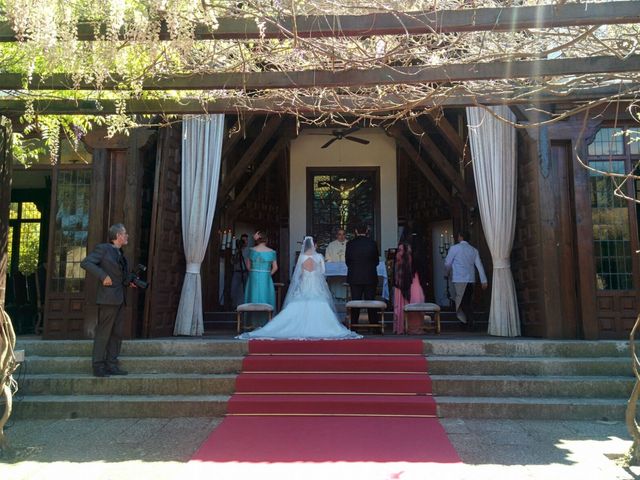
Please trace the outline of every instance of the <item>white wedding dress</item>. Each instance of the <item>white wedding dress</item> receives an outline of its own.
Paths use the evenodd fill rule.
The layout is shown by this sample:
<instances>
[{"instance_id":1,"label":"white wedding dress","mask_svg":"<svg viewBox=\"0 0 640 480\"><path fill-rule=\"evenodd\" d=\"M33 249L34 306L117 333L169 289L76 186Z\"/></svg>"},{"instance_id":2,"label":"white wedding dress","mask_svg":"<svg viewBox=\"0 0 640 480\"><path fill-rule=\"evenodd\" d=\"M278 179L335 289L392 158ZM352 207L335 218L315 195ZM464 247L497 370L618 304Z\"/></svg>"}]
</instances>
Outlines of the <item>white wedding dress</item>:
<instances>
[{"instance_id":1,"label":"white wedding dress","mask_svg":"<svg viewBox=\"0 0 640 480\"><path fill-rule=\"evenodd\" d=\"M324 261L321 255L316 253L311 237L306 237L303 243L303 253L299 257L282 311L263 327L254 331L241 334L236 338L245 339L289 339L306 340L329 339L354 339L363 337L343 326L337 318L332 298L324 274ZM310 258L314 262L307 262Z\"/></svg>"}]
</instances>

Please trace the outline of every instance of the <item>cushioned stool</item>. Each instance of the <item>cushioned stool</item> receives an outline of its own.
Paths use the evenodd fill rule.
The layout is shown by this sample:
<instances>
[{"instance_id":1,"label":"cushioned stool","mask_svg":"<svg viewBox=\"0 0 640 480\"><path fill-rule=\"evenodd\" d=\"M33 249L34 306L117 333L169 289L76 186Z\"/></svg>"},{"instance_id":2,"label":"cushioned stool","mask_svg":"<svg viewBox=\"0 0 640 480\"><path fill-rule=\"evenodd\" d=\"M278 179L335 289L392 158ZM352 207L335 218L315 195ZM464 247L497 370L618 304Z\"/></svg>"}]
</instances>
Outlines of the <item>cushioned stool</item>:
<instances>
[{"instance_id":1,"label":"cushioned stool","mask_svg":"<svg viewBox=\"0 0 640 480\"><path fill-rule=\"evenodd\" d=\"M245 303L237 306L237 332L240 333L244 330L244 313L251 312L264 312L268 313L268 320L270 321L272 317L273 309L272 305L264 303Z\"/></svg>"},{"instance_id":2,"label":"cushioned stool","mask_svg":"<svg viewBox=\"0 0 640 480\"><path fill-rule=\"evenodd\" d=\"M384 311L386 310L387 306L386 302L375 300L351 300L346 303L346 318L348 329L357 328L380 328L382 336L384 334ZM380 319L380 323L369 324L371 323L363 324L360 323L356 324L351 323L351 308L370 309L376 309Z\"/></svg>"},{"instance_id":3,"label":"cushioned stool","mask_svg":"<svg viewBox=\"0 0 640 480\"><path fill-rule=\"evenodd\" d=\"M404 328L406 333L408 326L408 313L418 312L423 314L423 329L434 329L436 334L440 334L441 329L440 322L440 306L433 303L412 303L404 306ZM424 327L424 315L431 314L434 323L434 327Z\"/></svg>"}]
</instances>

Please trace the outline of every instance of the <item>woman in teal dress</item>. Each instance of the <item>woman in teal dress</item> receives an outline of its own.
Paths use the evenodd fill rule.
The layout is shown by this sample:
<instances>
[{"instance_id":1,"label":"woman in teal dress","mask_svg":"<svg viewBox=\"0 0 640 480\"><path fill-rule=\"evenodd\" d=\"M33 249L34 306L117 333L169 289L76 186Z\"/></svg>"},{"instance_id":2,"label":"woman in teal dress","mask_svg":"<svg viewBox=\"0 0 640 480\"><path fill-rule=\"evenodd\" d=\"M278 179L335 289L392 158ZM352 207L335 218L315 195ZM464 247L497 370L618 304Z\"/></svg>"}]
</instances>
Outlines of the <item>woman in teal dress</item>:
<instances>
[{"instance_id":1,"label":"woman in teal dress","mask_svg":"<svg viewBox=\"0 0 640 480\"><path fill-rule=\"evenodd\" d=\"M254 235L255 245L249 252L248 258L246 262L249 275L245 293L245 303L266 303L272 305L275 312L276 304L275 291L272 276L278 269L276 252L272 249L266 246L267 241L267 237L262 231L257 231ZM266 314L258 313L250 315L248 319L251 325L255 328L260 327L265 325L268 319Z\"/></svg>"}]
</instances>

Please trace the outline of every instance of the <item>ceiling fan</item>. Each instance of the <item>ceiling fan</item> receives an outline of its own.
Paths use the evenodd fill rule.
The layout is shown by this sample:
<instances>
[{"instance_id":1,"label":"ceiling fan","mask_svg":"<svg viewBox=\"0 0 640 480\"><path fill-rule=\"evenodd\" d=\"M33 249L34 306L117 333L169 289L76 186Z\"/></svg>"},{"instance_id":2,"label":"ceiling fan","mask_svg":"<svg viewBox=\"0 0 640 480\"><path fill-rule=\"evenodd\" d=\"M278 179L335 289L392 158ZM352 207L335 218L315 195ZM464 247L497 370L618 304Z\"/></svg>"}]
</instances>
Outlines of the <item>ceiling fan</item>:
<instances>
[{"instance_id":1,"label":"ceiling fan","mask_svg":"<svg viewBox=\"0 0 640 480\"><path fill-rule=\"evenodd\" d=\"M332 138L320 147L323 148L327 148L333 143L338 140L346 139L351 141L365 145L369 144L371 141L360 138L352 136L350 135L361 129L358 127L352 127L345 130L334 130L330 133L317 133L314 135L327 135L335 137Z\"/></svg>"}]
</instances>

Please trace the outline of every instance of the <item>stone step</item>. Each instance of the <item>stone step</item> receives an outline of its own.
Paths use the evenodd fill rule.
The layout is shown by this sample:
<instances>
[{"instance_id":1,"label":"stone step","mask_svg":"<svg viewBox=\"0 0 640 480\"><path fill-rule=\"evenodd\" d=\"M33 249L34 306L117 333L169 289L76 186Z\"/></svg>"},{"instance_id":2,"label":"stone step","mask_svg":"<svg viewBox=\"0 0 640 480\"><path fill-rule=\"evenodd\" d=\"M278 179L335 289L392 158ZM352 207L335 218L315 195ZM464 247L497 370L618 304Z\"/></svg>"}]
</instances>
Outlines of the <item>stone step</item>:
<instances>
[{"instance_id":1,"label":"stone step","mask_svg":"<svg viewBox=\"0 0 640 480\"><path fill-rule=\"evenodd\" d=\"M502 397L462 397L436 396L438 416L442 418L513 419L540 420L558 419L567 420L624 420L627 400L623 399L608 399L558 398Z\"/></svg>"},{"instance_id":2,"label":"stone step","mask_svg":"<svg viewBox=\"0 0 640 480\"><path fill-rule=\"evenodd\" d=\"M21 394L26 395L183 395L210 395L214 394L231 395L235 391L237 375L232 374L134 374L104 378L96 378L88 374L50 374L26 375L19 384ZM431 378L433 395L469 397L477 396L486 397L498 396L513 397L539 397L628 398L633 387L633 378L600 376L573 377L551 376L540 377L526 376L432 375ZM394 393L393 388L387 388L386 392Z\"/></svg>"},{"instance_id":3,"label":"stone step","mask_svg":"<svg viewBox=\"0 0 640 480\"><path fill-rule=\"evenodd\" d=\"M166 374L130 374L126 376L115 376L103 378L96 378L89 374L51 374L27 375L21 380L19 393L25 395L232 395L235 389L236 374L205 375L199 374Z\"/></svg>"},{"instance_id":4,"label":"stone step","mask_svg":"<svg viewBox=\"0 0 640 480\"><path fill-rule=\"evenodd\" d=\"M581 357L589 358L596 357L623 357L630 358L629 342L620 340L600 340L596 341L576 340L510 339L481 338L461 339L430 339L424 341L424 353L428 356L434 355L441 356L481 356L518 357L560 357L564 358ZM640 341L636 344L640 347Z\"/></svg>"},{"instance_id":5,"label":"stone step","mask_svg":"<svg viewBox=\"0 0 640 480\"><path fill-rule=\"evenodd\" d=\"M599 398L603 399L608 398L629 399L634 383L633 377L591 376L545 376L539 377L531 376L495 375L480 376L476 375L431 375L433 395L464 397L516 397L551 398L562 397Z\"/></svg>"},{"instance_id":6,"label":"stone step","mask_svg":"<svg viewBox=\"0 0 640 480\"><path fill-rule=\"evenodd\" d=\"M131 373L173 373L196 374L235 374L240 372L242 365L243 357L170 357L164 356L154 357L150 356L134 357L121 356L120 361L121 367ZM91 373L91 357L44 357L32 356L26 358L24 366L29 374L50 374Z\"/></svg>"},{"instance_id":7,"label":"stone step","mask_svg":"<svg viewBox=\"0 0 640 480\"><path fill-rule=\"evenodd\" d=\"M585 376L589 375L620 376L624 377L631 376L631 363L630 359L619 357L589 358L520 357L452 356L433 356L428 358L428 370L431 375L533 375L537 376L560 375L574 375Z\"/></svg>"},{"instance_id":8,"label":"stone step","mask_svg":"<svg viewBox=\"0 0 640 480\"><path fill-rule=\"evenodd\" d=\"M159 396L147 395L43 395L41 396L27 396L14 403L14 410L12 418L27 418L31 419L44 418L144 418L154 417L163 418L188 417L220 417L226 414L229 395L163 395Z\"/></svg>"},{"instance_id":9,"label":"stone step","mask_svg":"<svg viewBox=\"0 0 640 480\"><path fill-rule=\"evenodd\" d=\"M547 376L551 375L610 376L631 377L630 360L621 357L607 358L566 358L532 357L438 356L428 358L428 372L433 375L522 375ZM242 367L244 357L210 356L173 357L169 356L121 356L120 361L123 368L133 373L181 373L204 374L239 373ZM26 358L24 366L27 372L39 374L50 373L91 373L91 357L58 357L32 356ZM300 356L300 361L304 362L306 356Z\"/></svg>"},{"instance_id":10,"label":"stone step","mask_svg":"<svg viewBox=\"0 0 640 480\"><path fill-rule=\"evenodd\" d=\"M556 340L523 339L463 338L451 338L447 339L429 338L423 340L425 354L429 356L465 356L528 357L559 357L566 358L621 357L630 358L628 342L619 340L606 341ZM248 354L248 345L246 341L237 340L230 338L176 338L141 340L129 340L123 342L122 354L132 356L205 356L209 355L220 356L242 356ZM25 349L26 355L47 356L90 356L92 347L92 340L64 340L50 341L26 338L18 338L17 349Z\"/></svg>"},{"instance_id":11,"label":"stone step","mask_svg":"<svg viewBox=\"0 0 640 480\"><path fill-rule=\"evenodd\" d=\"M134 340L123 341L121 355L132 356L243 356L248 353L248 342L233 339L181 338L174 338L170 339ZM16 348L25 350L26 356L90 356L92 352L93 340L67 340L45 341L37 339L18 339Z\"/></svg>"},{"instance_id":12,"label":"stone step","mask_svg":"<svg viewBox=\"0 0 640 480\"><path fill-rule=\"evenodd\" d=\"M22 397L14 405L14 418L136 418L156 417L161 418L203 416L219 417L226 415L229 396L224 395L43 395ZM544 398L514 397L461 397L435 396L438 416L442 418L541 419L585 420L589 419L619 420L624 418L626 407L626 399Z\"/></svg>"}]
</instances>

